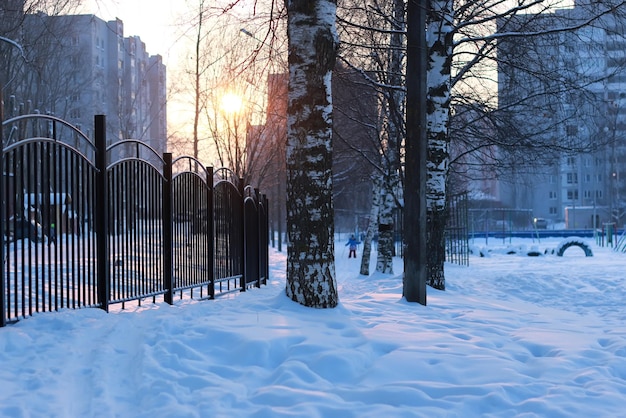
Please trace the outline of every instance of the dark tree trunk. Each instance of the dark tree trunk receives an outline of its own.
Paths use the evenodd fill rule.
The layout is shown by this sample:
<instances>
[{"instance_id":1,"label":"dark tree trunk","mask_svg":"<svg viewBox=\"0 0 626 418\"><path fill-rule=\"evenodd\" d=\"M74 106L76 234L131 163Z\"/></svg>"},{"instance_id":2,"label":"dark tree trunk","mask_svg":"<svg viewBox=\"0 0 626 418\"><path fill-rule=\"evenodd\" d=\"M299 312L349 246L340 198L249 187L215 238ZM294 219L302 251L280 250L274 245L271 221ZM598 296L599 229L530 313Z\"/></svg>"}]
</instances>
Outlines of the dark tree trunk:
<instances>
[{"instance_id":1,"label":"dark tree trunk","mask_svg":"<svg viewBox=\"0 0 626 418\"><path fill-rule=\"evenodd\" d=\"M427 249L427 285L440 290L445 290L444 261L445 263L445 229L447 218L445 210L437 211L427 210L427 217L428 236L427 240L428 244Z\"/></svg>"}]
</instances>

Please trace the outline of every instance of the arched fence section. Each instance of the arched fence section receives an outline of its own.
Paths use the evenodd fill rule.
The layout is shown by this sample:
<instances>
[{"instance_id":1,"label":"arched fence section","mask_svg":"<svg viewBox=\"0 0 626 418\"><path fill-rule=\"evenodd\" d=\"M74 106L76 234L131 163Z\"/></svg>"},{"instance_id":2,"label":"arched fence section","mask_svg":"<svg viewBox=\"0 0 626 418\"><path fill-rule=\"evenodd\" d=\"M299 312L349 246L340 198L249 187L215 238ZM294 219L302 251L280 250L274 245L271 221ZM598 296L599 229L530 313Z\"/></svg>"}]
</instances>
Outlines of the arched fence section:
<instances>
[{"instance_id":1,"label":"arched fence section","mask_svg":"<svg viewBox=\"0 0 626 418\"><path fill-rule=\"evenodd\" d=\"M213 254L213 221L211 223L213 207L213 198L212 168L206 168L198 161L192 157L181 157L173 161L172 198L173 236L172 237L174 289L179 292L181 297L184 291L189 290L193 297L193 293L196 289L200 298L214 298L213 282L214 278L213 265L213 257L207 257L207 254Z\"/></svg>"},{"instance_id":2,"label":"arched fence section","mask_svg":"<svg viewBox=\"0 0 626 418\"><path fill-rule=\"evenodd\" d=\"M145 143L135 140L124 140L111 145L106 149L108 165L106 169L108 199L109 262L110 294L108 303L116 303L130 301L164 294L167 289L164 283L164 222L163 209L165 176L163 172L165 165L164 160Z\"/></svg>"},{"instance_id":3,"label":"arched fence section","mask_svg":"<svg viewBox=\"0 0 626 418\"><path fill-rule=\"evenodd\" d=\"M109 311L110 305L161 299L172 304L176 297L207 298L266 284L268 267L267 199L251 188L244 188L243 181L227 168L214 171L190 156L174 159L170 153L160 155L142 141L124 140L106 146L105 116L96 116L93 142L79 130L66 122L48 115L24 115L3 122L1 133L3 148L1 162L3 177L0 183L0 255L3 262L0 267L0 327L36 313L69 308L98 307Z\"/></svg>"},{"instance_id":4,"label":"arched fence section","mask_svg":"<svg viewBox=\"0 0 626 418\"><path fill-rule=\"evenodd\" d=\"M244 265L244 229L243 206L244 199L243 190L243 182L231 169L221 168L214 172L214 212L213 216L215 228L214 232L216 285L216 292L227 293L237 290L245 290Z\"/></svg>"},{"instance_id":5,"label":"arched fence section","mask_svg":"<svg viewBox=\"0 0 626 418\"><path fill-rule=\"evenodd\" d=\"M96 239L92 232L95 219L95 147L84 134L57 118L45 115L21 116L7 120L2 127L3 136L2 174L2 201L0 221L2 228L2 278L0 285L1 323L37 313L68 308L78 308L98 305L96 277Z\"/></svg>"}]
</instances>

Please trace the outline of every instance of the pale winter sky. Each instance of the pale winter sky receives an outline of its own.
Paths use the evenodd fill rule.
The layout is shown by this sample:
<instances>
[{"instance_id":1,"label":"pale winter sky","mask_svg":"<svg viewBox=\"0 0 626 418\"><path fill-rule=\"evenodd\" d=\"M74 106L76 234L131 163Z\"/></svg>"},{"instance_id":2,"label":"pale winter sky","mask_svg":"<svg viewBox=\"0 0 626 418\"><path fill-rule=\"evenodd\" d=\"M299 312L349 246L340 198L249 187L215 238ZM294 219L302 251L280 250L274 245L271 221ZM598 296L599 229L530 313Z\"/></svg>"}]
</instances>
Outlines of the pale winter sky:
<instances>
[{"instance_id":1,"label":"pale winter sky","mask_svg":"<svg viewBox=\"0 0 626 418\"><path fill-rule=\"evenodd\" d=\"M150 54L159 54L163 56L166 65L171 66L176 59L185 54L188 49L184 44L185 32L191 29L190 36L194 37L193 27L200 0L84 0L82 12L94 14L105 20L121 19L124 24L124 36L140 36ZM237 7L230 10L229 14L250 14L253 9L250 0L241 0ZM213 7L219 5L220 1L212 0L208 3Z\"/></svg>"},{"instance_id":2,"label":"pale winter sky","mask_svg":"<svg viewBox=\"0 0 626 418\"><path fill-rule=\"evenodd\" d=\"M168 134L183 138L191 136L189 120L193 119L192 94L184 93L187 78L186 74L191 68L189 64L195 54L195 25L198 7L200 0L84 0L80 13L93 14L106 21L118 18L122 20L124 25L124 36L139 36L146 45L147 52L152 55L160 54L167 68L167 82L170 93L168 97ZM236 7L229 10L227 18L232 16L251 15L253 0L241 0ZM201 154L209 151L210 141L205 130L201 128ZM223 0L212 0L204 2L212 8L219 7L220 3L227 3ZM229 45L220 38L221 45L216 40L216 53L219 57L219 49ZM227 33L215 29L215 25L211 25L214 34L219 33L222 37ZM229 21L237 26L237 18ZM235 28L236 36L243 36ZM174 90L180 93L173 94Z\"/></svg>"}]
</instances>

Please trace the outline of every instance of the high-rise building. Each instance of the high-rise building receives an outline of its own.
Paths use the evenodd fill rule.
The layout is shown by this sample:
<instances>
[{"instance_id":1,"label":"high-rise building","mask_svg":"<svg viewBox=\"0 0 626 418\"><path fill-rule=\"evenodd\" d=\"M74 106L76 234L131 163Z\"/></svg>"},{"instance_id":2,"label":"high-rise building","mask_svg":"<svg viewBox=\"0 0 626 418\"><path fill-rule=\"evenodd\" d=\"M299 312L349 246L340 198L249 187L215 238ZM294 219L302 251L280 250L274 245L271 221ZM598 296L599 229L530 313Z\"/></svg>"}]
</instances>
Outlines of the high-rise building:
<instances>
[{"instance_id":1,"label":"high-rise building","mask_svg":"<svg viewBox=\"0 0 626 418\"><path fill-rule=\"evenodd\" d=\"M606 9L606 4L596 3L586 6L577 1L574 7L556 10L550 13L520 15L499 25L499 32L513 32L520 30L538 35L505 39L498 46L499 66L498 70L499 108L511 112L511 134L537 148L546 148L539 157L533 156L535 164L527 164L522 153L517 154L518 164L511 163L508 179L502 183L500 199L510 208L531 209L534 216L548 219L552 223L564 222L569 229L598 227L611 221L621 227L626 220L626 68L626 21L613 13L599 14L600 7Z\"/></svg>"},{"instance_id":2,"label":"high-rise building","mask_svg":"<svg viewBox=\"0 0 626 418\"><path fill-rule=\"evenodd\" d=\"M167 138L166 125L166 69L159 55L151 56L138 36L124 37L123 22L118 19L107 22L94 15L67 15L51 16L41 12L34 14L24 14L18 41L26 53L26 64L22 66L9 93L16 97L16 101L26 103L25 111L52 114L78 126L82 131L91 136L95 114L105 114L107 118L107 139L109 143L122 139L136 139L144 141L161 153L166 151Z\"/></svg>"}]
</instances>

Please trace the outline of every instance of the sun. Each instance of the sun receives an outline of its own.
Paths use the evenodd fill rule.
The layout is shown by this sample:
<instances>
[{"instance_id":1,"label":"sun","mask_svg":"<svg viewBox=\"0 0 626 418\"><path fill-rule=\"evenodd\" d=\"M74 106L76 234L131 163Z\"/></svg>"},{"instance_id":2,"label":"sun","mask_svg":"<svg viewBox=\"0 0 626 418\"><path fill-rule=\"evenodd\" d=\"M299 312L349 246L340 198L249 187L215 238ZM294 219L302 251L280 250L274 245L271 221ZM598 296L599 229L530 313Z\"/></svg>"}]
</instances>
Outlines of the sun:
<instances>
[{"instance_id":1,"label":"sun","mask_svg":"<svg viewBox=\"0 0 626 418\"><path fill-rule=\"evenodd\" d=\"M242 109L243 105L243 100L240 96L236 94L231 92L227 92L222 96L221 101L221 108L224 112L229 113L238 113Z\"/></svg>"}]
</instances>

